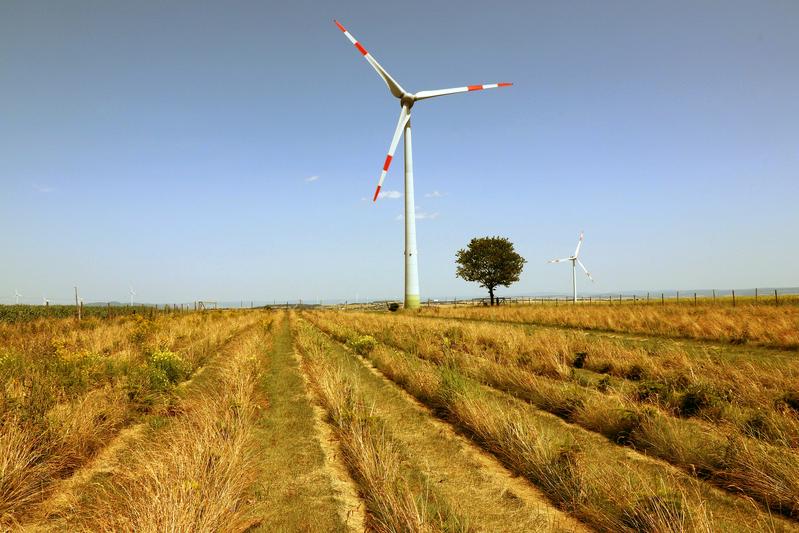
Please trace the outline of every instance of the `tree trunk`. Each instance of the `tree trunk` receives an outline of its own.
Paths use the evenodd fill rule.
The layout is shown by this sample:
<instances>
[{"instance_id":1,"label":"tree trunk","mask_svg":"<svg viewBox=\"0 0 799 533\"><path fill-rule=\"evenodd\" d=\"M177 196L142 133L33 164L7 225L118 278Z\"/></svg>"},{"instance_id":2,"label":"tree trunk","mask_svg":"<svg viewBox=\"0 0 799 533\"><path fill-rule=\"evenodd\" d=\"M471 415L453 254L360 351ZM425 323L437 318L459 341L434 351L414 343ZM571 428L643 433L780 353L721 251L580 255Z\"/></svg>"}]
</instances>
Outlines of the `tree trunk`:
<instances>
[{"instance_id":1,"label":"tree trunk","mask_svg":"<svg viewBox=\"0 0 799 533\"><path fill-rule=\"evenodd\" d=\"M494 290L494 288L493 287L489 287L490 301L490 305L493 306L495 305Z\"/></svg>"}]
</instances>

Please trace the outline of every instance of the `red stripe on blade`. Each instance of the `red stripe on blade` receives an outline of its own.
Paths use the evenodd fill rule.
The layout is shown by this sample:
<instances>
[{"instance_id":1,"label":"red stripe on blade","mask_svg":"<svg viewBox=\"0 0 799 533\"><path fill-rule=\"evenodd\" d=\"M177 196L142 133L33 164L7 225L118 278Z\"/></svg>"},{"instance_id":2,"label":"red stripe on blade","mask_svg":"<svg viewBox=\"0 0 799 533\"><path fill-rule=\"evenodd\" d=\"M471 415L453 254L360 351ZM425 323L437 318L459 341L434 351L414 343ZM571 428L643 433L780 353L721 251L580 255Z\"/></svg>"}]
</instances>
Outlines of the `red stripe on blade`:
<instances>
[{"instance_id":1,"label":"red stripe on blade","mask_svg":"<svg viewBox=\"0 0 799 533\"><path fill-rule=\"evenodd\" d=\"M378 196L382 186L378 185L374 195L373 202L375 202Z\"/></svg>"},{"instance_id":2,"label":"red stripe on blade","mask_svg":"<svg viewBox=\"0 0 799 533\"><path fill-rule=\"evenodd\" d=\"M339 29L343 32L346 32L346 30L338 21L334 19L334 22Z\"/></svg>"},{"instance_id":3,"label":"red stripe on blade","mask_svg":"<svg viewBox=\"0 0 799 533\"><path fill-rule=\"evenodd\" d=\"M467 87L468 91L472 91L481 90L483 89L483 85L472 85Z\"/></svg>"},{"instance_id":4,"label":"red stripe on blade","mask_svg":"<svg viewBox=\"0 0 799 533\"><path fill-rule=\"evenodd\" d=\"M498 82L498 87L508 87L513 85L513 83L503 82L499 83Z\"/></svg>"},{"instance_id":5,"label":"red stripe on blade","mask_svg":"<svg viewBox=\"0 0 799 533\"><path fill-rule=\"evenodd\" d=\"M357 41L354 45L363 55L367 55L367 50L358 42Z\"/></svg>"},{"instance_id":6,"label":"red stripe on blade","mask_svg":"<svg viewBox=\"0 0 799 533\"><path fill-rule=\"evenodd\" d=\"M391 155L387 155L384 165L383 169L384 171L388 171L390 165L392 160L392 156Z\"/></svg>"}]
</instances>

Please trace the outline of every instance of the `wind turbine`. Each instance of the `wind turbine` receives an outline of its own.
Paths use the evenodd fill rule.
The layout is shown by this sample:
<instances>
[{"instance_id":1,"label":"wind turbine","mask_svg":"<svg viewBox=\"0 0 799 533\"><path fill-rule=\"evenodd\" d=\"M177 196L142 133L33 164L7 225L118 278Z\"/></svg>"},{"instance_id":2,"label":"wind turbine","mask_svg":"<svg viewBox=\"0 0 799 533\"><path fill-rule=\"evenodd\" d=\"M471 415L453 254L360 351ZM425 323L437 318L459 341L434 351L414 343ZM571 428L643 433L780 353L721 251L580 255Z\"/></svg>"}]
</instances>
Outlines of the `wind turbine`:
<instances>
[{"instance_id":1,"label":"wind turbine","mask_svg":"<svg viewBox=\"0 0 799 533\"><path fill-rule=\"evenodd\" d=\"M46 296L42 296L44 306L48 306L49 304L49 299L46 298Z\"/></svg>"},{"instance_id":2,"label":"wind turbine","mask_svg":"<svg viewBox=\"0 0 799 533\"><path fill-rule=\"evenodd\" d=\"M573 301L575 304L577 300L576 281L576 265L578 264L593 283L594 281L590 273L579 259L579 254L584 237L583 232L580 232L579 238L577 246L573 255L569 257L560 259L554 259L547 262L550 263L556 263L569 261L572 263Z\"/></svg>"},{"instance_id":3,"label":"wind turbine","mask_svg":"<svg viewBox=\"0 0 799 533\"><path fill-rule=\"evenodd\" d=\"M15 304L18 305L19 305L19 300L23 295L19 293L19 292L16 288L15 291Z\"/></svg>"},{"instance_id":4,"label":"wind turbine","mask_svg":"<svg viewBox=\"0 0 799 533\"><path fill-rule=\"evenodd\" d=\"M384 81L388 87L392 95L400 100L401 109L398 122L387 154L372 202L377 200L384 180L391 163L400 138L404 134L405 184L405 214L404 218L405 230L405 292L404 307L412 309L420 306L415 219L415 209L410 115L414 103L420 100L441 96L501 87L510 87L512 83L501 83L477 85L438 90L432 90L410 93L403 89L364 47L339 22L334 20L335 24L345 35Z\"/></svg>"},{"instance_id":5,"label":"wind turbine","mask_svg":"<svg viewBox=\"0 0 799 533\"><path fill-rule=\"evenodd\" d=\"M134 290L131 285L131 287L129 287L130 301L130 305L133 306L134 302L134 296L136 296L136 294Z\"/></svg>"}]
</instances>

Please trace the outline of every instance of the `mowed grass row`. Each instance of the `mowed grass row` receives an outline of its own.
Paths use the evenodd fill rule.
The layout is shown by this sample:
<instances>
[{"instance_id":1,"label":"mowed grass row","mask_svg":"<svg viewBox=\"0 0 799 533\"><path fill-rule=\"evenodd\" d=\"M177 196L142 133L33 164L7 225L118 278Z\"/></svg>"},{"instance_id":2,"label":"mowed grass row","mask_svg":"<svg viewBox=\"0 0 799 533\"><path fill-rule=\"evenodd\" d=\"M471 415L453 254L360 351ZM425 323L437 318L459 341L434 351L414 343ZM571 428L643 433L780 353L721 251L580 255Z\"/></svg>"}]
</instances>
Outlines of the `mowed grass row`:
<instances>
[{"instance_id":1,"label":"mowed grass row","mask_svg":"<svg viewBox=\"0 0 799 533\"><path fill-rule=\"evenodd\" d=\"M435 409L506 463L512 469L543 489L553 501L593 527L605 530L645 530L656 531L693 530L738 531L743 527L756 530L795 529L795 524L759 511L749 501L721 492L666 465L612 444L600 436L564 423L558 419L532 408L525 402L480 384L463 373L456 364L436 365L409 354L377 344L344 328L330 330L331 334L359 349L359 345L373 345L373 349L364 348L363 352L389 377L406 388L409 392ZM318 321L318 314L311 318Z\"/></svg>"},{"instance_id":2,"label":"mowed grass row","mask_svg":"<svg viewBox=\"0 0 799 533\"><path fill-rule=\"evenodd\" d=\"M709 480L721 488L746 494L760 501L771 511L793 516L799 514L799 456L792 451L773 446L737 433L734 428L717 426L703 421L674 417L651 406L645 406L609 389L600 392L576 383L537 375L507 359L486 358L482 354L466 353L456 349L440 350L416 349L417 355L438 365L453 367L465 375L480 382L509 393L559 417L605 436L613 442L629 446L665 460L700 478ZM337 336L352 339L367 332L396 341L407 333L393 317L366 317L367 322L384 322L386 330L353 325L353 329L347 329L351 322L361 323L347 315L342 324L327 321L323 314L319 319L321 325L330 331L344 327ZM434 338L433 331L416 330L420 338Z\"/></svg>"},{"instance_id":3,"label":"mowed grass row","mask_svg":"<svg viewBox=\"0 0 799 533\"><path fill-rule=\"evenodd\" d=\"M23 520L30 506L45 500L58 480L67 477L97 454L121 428L146 415L167 414L172 407L176 384L186 379L239 330L253 324L254 316L223 314L201 316L162 316L153 321L137 318L91 324L56 321L52 328L40 324L31 332L32 324L21 324L17 337L6 327L0 349L0 461L0 524L13 524Z\"/></svg>"},{"instance_id":4,"label":"mowed grass row","mask_svg":"<svg viewBox=\"0 0 799 533\"><path fill-rule=\"evenodd\" d=\"M544 377L574 381L601 390L616 390L631 401L656 406L673 416L702 418L734 428L743 435L781 446L799 447L799 361L791 355L778 357L756 351L750 354L732 350L686 348L675 341L663 341L650 345L635 341L587 336L578 332L524 327L510 324L431 319L399 315L349 313L349 323L361 330L368 330L384 341L411 352L439 358L453 351L475 355L500 364L507 364Z\"/></svg>"},{"instance_id":5,"label":"mowed grass row","mask_svg":"<svg viewBox=\"0 0 799 533\"><path fill-rule=\"evenodd\" d=\"M297 345L302 355L303 366L317 398L327 413L327 419L334 429L346 466L356 482L367 507L367 528L379 532L414 531L469 531L469 527L438 494L434 486L419 472L409 467L407 451L393 436L379 414L363 395L355 379L341 366L330 361L325 345L304 323L297 328Z\"/></svg>"},{"instance_id":6,"label":"mowed grass row","mask_svg":"<svg viewBox=\"0 0 799 533\"><path fill-rule=\"evenodd\" d=\"M673 304L661 306L657 305L548 305L511 306L494 308L484 307L456 307L423 309L421 313L443 317L518 322L554 326L696 339L740 344L753 343L765 346L795 350L799 348L799 307L794 299L784 305L740 305L736 307L710 304L688 305Z\"/></svg>"},{"instance_id":7,"label":"mowed grass row","mask_svg":"<svg viewBox=\"0 0 799 533\"><path fill-rule=\"evenodd\" d=\"M320 431L323 423L314 408L295 352L293 338L286 313L280 312L272 328L273 347L266 357L268 366L259 385L270 407L255 428L255 436L263 452L260 466L262 474L256 489L261 498L254 503L253 514L259 517L259 524L249 531L274 531L335 532L362 529L363 502L358 498L343 467L336 469L337 465L332 453L326 452L327 436Z\"/></svg>"},{"instance_id":8,"label":"mowed grass row","mask_svg":"<svg viewBox=\"0 0 799 533\"><path fill-rule=\"evenodd\" d=\"M268 408L260 386L272 340L268 328L271 318L259 313L259 324L237 335L224 352L213 359L202 376L185 387L175 405L175 415L151 427L148 433L121 452L112 470L89 480L75 491L74 514L50 525L57 529L100 531L243 531L259 523L260 518L255 511L264 496L256 490L262 474L263 451L257 439L257 424Z\"/></svg>"},{"instance_id":9,"label":"mowed grass row","mask_svg":"<svg viewBox=\"0 0 799 533\"><path fill-rule=\"evenodd\" d=\"M582 531L583 526L550 506L542 495L510 473L493 459L436 419L431 412L343 347L303 321L297 324L297 340L303 354L305 365L339 435L351 470L355 473L372 512L371 521L378 530L463 530L520 532L533 531Z\"/></svg>"}]
</instances>

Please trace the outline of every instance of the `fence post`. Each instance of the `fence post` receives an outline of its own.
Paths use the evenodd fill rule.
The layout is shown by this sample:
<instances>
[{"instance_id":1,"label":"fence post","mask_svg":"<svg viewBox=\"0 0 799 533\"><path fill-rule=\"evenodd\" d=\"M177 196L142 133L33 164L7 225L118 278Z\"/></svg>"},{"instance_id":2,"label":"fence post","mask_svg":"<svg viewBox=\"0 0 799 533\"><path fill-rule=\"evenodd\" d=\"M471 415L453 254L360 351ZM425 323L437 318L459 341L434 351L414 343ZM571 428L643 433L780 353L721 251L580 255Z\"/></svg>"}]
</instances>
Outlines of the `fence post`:
<instances>
[{"instance_id":1,"label":"fence post","mask_svg":"<svg viewBox=\"0 0 799 533\"><path fill-rule=\"evenodd\" d=\"M679 301L679 291L676 291L676 299L678 303Z\"/></svg>"},{"instance_id":2,"label":"fence post","mask_svg":"<svg viewBox=\"0 0 799 533\"><path fill-rule=\"evenodd\" d=\"M715 304L716 300L716 292L714 288L712 292L713 296L713 301Z\"/></svg>"},{"instance_id":3,"label":"fence post","mask_svg":"<svg viewBox=\"0 0 799 533\"><path fill-rule=\"evenodd\" d=\"M694 292L694 304L696 307L697 303L697 294L698 293Z\"/></svg>"},{"instance_id":4,"label":"fence post","mask_svg":"<svg viewBox=\"0 0 799 533\"><path fill-rule=\"evenodd\" d=\"M732 292L732 304L734 308L736 305L735 295L735 291L733 289Z\"/></svg>"},{"instance_id":5,"label":"fence post","mask_svg":"<svg viewBox=\"0 0 799 533\"><path fill-rule=\"evenodd\" d=\"M75 295L75 300L77 317L80 322L81 319L81 308L79 304L78 291L78 290L77 286L74 287Z\"/></svg>"},{"instance_id":6,"label":"fence post","mask_svg":"<svg viewBox=\"0 0 799 533\"><path fill-rule=\"evenodd\" d=\"M650 301L650 294L651 293L647 292L647 303L651 302Z\"/></svg>"},{"instance_id":7,"label":"fence post","mask_svg":"<svg viewBox=\"0 0 799 533\"><path fill-rule=\"evenodd\" d=\"M758 299L758 290L759 289L755 288L755 303L757 303Z\"/></svg>"},{"instance_id":8,"label":"fence post","mask_svg":"<svg viewBox=\"0 0 799 533\"><path fill-rule=\"evenodd\" d=\"M778 297L778 293L777 289L774 289L775 305L779 305Z\"/></svg>"},{"instance_id":9,"label":"fence post","mask_svg":"<svg viewBox=\"0 0 799 533\"><path fill-rule=\"evenodd\" d=\"M661 304L664 305L665 305L665 302L664 293L661 293Z\"/></svg>"}]
</instances>

